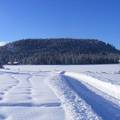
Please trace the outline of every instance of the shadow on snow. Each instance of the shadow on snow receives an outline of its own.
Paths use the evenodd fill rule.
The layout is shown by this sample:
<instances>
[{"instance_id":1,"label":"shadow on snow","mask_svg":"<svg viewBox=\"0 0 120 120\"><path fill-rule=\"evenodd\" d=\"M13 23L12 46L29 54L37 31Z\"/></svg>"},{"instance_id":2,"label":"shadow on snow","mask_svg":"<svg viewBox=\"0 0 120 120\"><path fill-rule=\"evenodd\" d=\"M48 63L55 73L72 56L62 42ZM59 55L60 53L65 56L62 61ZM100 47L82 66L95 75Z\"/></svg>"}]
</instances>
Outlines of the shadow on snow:
<instances>
[{"instance_id":1,"label":"shadow on snow","mask_svg":"<svg viewBox=\"0 0 120 120\"><path fill-rule=\"evenodd\" d=\"M94 111L101 117L102 117L103 120L120 120L120 107L119 107L115 104L103 98L103 97L98 95L94 92L89 89L83 84L79 81L70 77L69 77L62 75L62 77L64 77L69 86L83 99L85 100L87 104L89 104Z\"/></svg>"}]
</instances>

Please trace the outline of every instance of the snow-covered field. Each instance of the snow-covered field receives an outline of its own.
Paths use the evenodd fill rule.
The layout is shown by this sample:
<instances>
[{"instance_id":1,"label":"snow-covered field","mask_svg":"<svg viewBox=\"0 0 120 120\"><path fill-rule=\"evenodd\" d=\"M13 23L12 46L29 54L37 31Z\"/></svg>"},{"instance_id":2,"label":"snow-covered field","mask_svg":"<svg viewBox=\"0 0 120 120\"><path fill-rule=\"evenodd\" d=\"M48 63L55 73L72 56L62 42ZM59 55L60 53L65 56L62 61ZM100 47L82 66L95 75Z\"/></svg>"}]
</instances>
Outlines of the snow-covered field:
<instances>
[{"instance_id":1,"label":"snow-covered field","mask_svg":"<svg viewBox=\"0 0 120 120\"><path fill-rule=\"evenodd\" d=\"M120 120L120 63L115 65L52 65L54 66L46 65L41 65L37 66L33 65L32 66L28 65L24 66L5 66L5 69L0 69L0 120Z\"/></svg>"}]
</instances>

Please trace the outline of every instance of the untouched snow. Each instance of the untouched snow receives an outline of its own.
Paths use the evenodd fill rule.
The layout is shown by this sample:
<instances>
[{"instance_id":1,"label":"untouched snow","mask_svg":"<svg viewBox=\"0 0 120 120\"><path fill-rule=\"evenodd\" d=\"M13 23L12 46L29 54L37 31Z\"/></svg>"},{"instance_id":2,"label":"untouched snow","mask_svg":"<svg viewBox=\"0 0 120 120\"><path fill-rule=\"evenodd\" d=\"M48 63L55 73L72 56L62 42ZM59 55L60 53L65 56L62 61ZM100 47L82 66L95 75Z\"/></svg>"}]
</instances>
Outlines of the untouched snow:
<instances>
[{"instance_id":1,"label":"untouched snow","mask_svg":"<svg viewBox=\"0 0 120 120\"><path fill-rule=\"evenodd\" d=\"M66 66L62 65L60 66L55 65L51 66L47 65L29 66L31 65L23 66L5 66L6 69L1 69L0 72L0 120L120 120L120 65L119 64L115 65L74 65Z\"/></svg>"}]
</instances>

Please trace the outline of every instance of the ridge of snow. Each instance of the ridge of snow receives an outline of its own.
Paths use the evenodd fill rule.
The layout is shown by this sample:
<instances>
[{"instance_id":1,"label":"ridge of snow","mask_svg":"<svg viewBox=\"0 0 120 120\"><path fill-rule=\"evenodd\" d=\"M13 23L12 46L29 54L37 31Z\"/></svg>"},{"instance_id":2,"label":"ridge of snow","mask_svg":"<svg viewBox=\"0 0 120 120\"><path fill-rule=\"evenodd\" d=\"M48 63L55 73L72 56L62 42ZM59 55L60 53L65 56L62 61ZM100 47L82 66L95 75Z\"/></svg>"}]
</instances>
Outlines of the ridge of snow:
<instances>
[{"instance_id":1,"label":"ridge of snow","mask_svg":"<svg viewBox=\"0 0 120 120\"><path fill-rule=\"evenodd\" d=\"M95 88L107 94L116 99L120 101L120 85L116 85L109 82L101 81L97 79L87 75L73 72L65 72L65 75L79 80L82 82L86 83Z\"/></svg>"}]
</instances>

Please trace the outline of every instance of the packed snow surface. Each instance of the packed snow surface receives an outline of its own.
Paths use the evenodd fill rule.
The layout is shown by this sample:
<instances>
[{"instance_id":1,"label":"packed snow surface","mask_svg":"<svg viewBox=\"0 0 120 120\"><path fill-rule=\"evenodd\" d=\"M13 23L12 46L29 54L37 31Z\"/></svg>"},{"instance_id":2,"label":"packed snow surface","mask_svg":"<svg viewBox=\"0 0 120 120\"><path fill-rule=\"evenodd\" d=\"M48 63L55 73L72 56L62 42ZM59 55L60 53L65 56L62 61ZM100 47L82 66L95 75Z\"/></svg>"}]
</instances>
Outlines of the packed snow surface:
<instances>
[{"instance_id":1,"label":"packed snow surface","mask_svg":"<svg viewBox=\"0 0 120 120\"><path fill-rule=\"evenodd\" d=\"M16 66L5 66L5 69L0 69L0 120L120 120L120 64L114 65L52 65L54 66L46 65L40 65L34 66L36 65Z\"/></svg>"}]
</instances>

